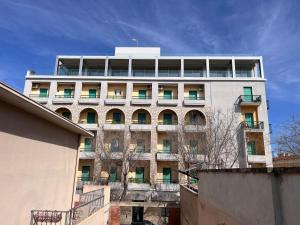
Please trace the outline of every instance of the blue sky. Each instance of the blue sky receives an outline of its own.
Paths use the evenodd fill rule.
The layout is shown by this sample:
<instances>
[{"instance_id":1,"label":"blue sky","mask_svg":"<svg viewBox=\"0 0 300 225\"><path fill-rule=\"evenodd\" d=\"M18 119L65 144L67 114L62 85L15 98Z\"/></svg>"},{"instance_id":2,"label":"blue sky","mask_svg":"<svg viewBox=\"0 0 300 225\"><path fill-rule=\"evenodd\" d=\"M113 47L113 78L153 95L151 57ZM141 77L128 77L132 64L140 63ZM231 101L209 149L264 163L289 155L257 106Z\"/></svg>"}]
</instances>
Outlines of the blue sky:
<instances>
[{"instance_id":1,"label":"blue sky","mask_svg":"<svg viewBox=\"0 0 300 225\"><path fill-rule=\"evenodd\" d=\"M151 0L87 1L60 1L56 0L46 1L26 1L0 0L0 79L19 90L23 90L25 73L27 69L33 69L39 74L53 74L55 58L56 54L97 55L113 54L114 46L135 46L131 38L138 38L140 46L160 46L163 54L191 55L200 54L255 54L264 56L265 74L268 80L267 85L267 92L271 108L269 113L271 122L273 126L274 135L278 134L280 124L288 119L291 114L300 115L300 1L223 0L205 1L179 0L175 1Z\"/></svg>"}]
</instances>

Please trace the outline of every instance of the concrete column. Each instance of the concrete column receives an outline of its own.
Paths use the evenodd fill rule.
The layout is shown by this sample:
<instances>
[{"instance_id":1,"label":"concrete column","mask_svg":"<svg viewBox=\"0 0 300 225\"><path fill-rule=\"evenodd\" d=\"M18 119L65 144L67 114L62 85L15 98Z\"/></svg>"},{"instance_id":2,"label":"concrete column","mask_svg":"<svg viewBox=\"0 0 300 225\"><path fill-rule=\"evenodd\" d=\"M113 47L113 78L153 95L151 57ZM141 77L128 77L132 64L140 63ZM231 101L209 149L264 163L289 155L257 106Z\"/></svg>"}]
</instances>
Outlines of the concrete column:
<instances>
[{"instance_id":1,"label":"concrete column","mask_svg":"<svg viewBox=\"0 0 300 225\"><path fill-rule=\"evenodd\" d=\"M76 81L75 84L74 97L74 101L76 105L81 95L82 85L82 81Z\"/></svg>"},{"instance_id":2,"label":"concrete column","mask_svg":"<svg viewBox=\"0 0 300 225\"><path fill-rule=\"evenodd\" d=\"M82 76L83 62L83 57L80 58L79 69L79 76Z\"/></svg>"},{"instance_id":3,"label":"concrete column","mask_svg":"<svg viewBox=\"0 0 300 225\"><path fill-rule=\"evenodd\" d=\"M51 81L50 85L48 104L52 104L51 105L53 104L50 102L49 101L51 101L52 101L52 100L55 96L57 92L57 81Z\"/></svg>"},{"instance_id":4,"label":"concrete column","mask_svg":"<svg viewBox=\"0 0 300 225\"><path fill-rule=\"evenodd\" d=\"M206 77L210 77L210 71L209 58L206 58Z\"/></svg>"},{"instance_id":5,"label":"concrete column","mask_svg":"<svg viewBox=\"0 0 300 225\"><path fill-rule=\"evenodd\" d=\"M54 74L55 76L59 74L57 73L58 71L58 56L56 56L55 66L54 70Z\"/></svg>"},{"instance_id":6,"label":"concrete column","mask_svg":"<svg viewBox=\"0 0 300 225\"><path fill-rule=\"evenodd\" d=\"M184 77L184 60L182 57L181 62L181 72L180 76L183 77Z\"/></svg>"},{"instance_id":7,"label":"concrete column","mask_svg":"<svg viewBox=\"0 0 300 225\"><path fill-rule=\"evenodd\" d=\"M158 77L158 57L156 57L155 60L155 77Z\"/></svg>"},{"instance_id":8,"label":"concrete column","mask_svg":"<svg viewBox=\"0 0 300 225\"><path fill-rule=\"evenodd\" d=\"M235 78L236 76L235 63L235 59L233 56L232 61L232 77Z\"/></svg>"},{"instance_id":9,"label":"concrete column","mask_svg":"<svg viewBox=\"0 0 300 225\"><path fill-rule=\"evenodd\" d=\"M150 181L152 185L154 185L156 181L157 167L156 155L157 147L157 134L158 136L155 126L154 129L151 130L151 151L150 168ZM156 122L156 119L155 120Z\"/></svg>"},{"instance_id":10,"label":"concrete column","mask_svg":"<svg viewBox=\"0 0 300 225\"><path fill-rule=\"evenodd\" d=\"M261 78L265 79L263 78L265 78L264 71L263 63L263 59L264 58L260 57L260 66Z\"/></svg>"},{"instance_id":11,"label":"concrete column","mask_svg":"<svg viewBox=\"0 0 300 225\"><path fill-rule=\"evenodd\" d=\"M130 103L132 98L133 84L132 82L127 82L126 91L126 106L130 107Z\"/></svg>"},{"instance_id":12,"label":"concrete column","mask_svg":"<svg viewBox=\"0 0 300 225\"><path fill-rule=\"evenodd\" d=\"M132 59L133 58L129 57L128 64L128 76L131 77L132 75Z\"/></svg>"},{"instance_id":13,"label":"concrete column","mask_svg":"<svg viewBox=\"0 0 300 225\"><path fill-rule=\"evenodd\" d=\"M25 83L23 91L23 94L27 96L29 96L31 92L32 88L32 81L31 80L27 80L26 78Z\"/></svg>"},{"instance_id":14,"label":"concrete column","mask_svg":"<svg viewBox=\"0 0 300 225\"><path fill-rule=\"evenodd\" d=\"M108 82L106 81L102 81L101 83L100 98L101 99L100 104L102 106L104 106L104 101L107 97L108 87Z\"/></svg>"},{"instance_id":15,"label":"concrete column","mask_svg":"<svg viewBox=\"0 0 300 225\"><path fill-rule=\"evenodd\" d=\"M155 107L157 102L158 96L158 82L153 82L152 85L152 106Z\"/></svg>"},{"instance_id":16,"label":"concrete column","mask_svg":"<svg viewBox=\"0 0 300 225\"><path fill-rule=\"evenodd\" d=\"M108 57L106 57L105 62L105 67L104 76L108 76L108 65L109 61Z\"/></svg>"},{"instance_id":17,"label":"concrete column","mask_svg":"<svg viewBox=\"0 0 300 225\"><path fill-rule=\"evenodd\" d=\"M183 82L179 82L178 85L178 107L182 107L184 98L184 84Z\"/></svg>"}]
</instances>

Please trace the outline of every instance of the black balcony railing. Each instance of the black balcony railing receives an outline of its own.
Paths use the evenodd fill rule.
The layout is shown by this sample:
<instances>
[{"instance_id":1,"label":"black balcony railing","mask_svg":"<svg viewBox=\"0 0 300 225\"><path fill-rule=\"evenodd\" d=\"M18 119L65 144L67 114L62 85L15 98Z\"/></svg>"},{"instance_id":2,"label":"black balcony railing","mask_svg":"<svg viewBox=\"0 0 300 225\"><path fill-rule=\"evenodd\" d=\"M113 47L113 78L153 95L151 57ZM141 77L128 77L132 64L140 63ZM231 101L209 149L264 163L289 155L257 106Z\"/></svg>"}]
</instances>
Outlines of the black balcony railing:
<instances>
[{"instance_id":1,"label":"black balcony railing","mask_svg":"<svg viewBox=\"0 0 300 225\"><path fill-rule=\"evenodd\" d=\"M127 96L121 95L107 95L107 99L125 99L126 97Z\"/></svg>"},{"instance_id":2,"label":"black balcony railing","mask_svg":"<svg viewBox=\"0 0 300 225\"><path fill-rule=\"evenodd\" d=\"M79 176L78 178L77 176L77 181L88 182L89 182L93 181L93 177L83 176Z\"/></svg>"},{"instance_id":3,"label":"black balcony railing","mask_svg":"<svg viewBox=\"0 0 300 225\"><path fill-rule=\"evenodd\" d=\"M239 104L244 103L261 103L261 95L240 95L238 99L238 102Z\"/></svg>"},{"instance_id":4,"label":"black balcony railing","mask_svg":"<svg viewBox=\"0 0 300 225\"><path fill-rule=\"evenodd\" d=\"M50 96L47 94L30 94L29 97L36 97L43 98L47 98Z\"/></svg>"},{"instance_id":5,"label":"black balcony railing","mask_svg":"<svg viewBox=\"0 0 300 225\"><path fill-rule=\"evenodd\" d=\"M80 98L83 99L91 99L100 98L100 95L98 94L96 95L81 95Z\"/></svg>"},{"instance_id":6,"label":"black balcony railing","mask_svg":"<svg viewBox=\"0 0 300 225\"><path fill-rule=\"evenodd\" d=\"M74 98L74 96L72 93L71 95L67 94L59 94L55 95L55 98Z\"/></svg>"},{"instance_id":7,"label":"black balcony railing","mask_svg":"<svg viewBox=\"0 0 300 225\"><path fill-rule=\"evenodd\" d=\"M159 120L158 125L178 125L177 121L160 121Z\"/></svg>"},{"instance_id":8,"label":"black balcony railing","mask_svg":"<svg viewBox=\"0 0 300 225\"><path fill-rule=\"evenodd\" d=\"M203 96L188 96L183 98L186 100L205 100L205 97Z\"/></svg>"},{"instance_id":9,"label":"black balcony railing","mask_svg":"<svg viewBox=\"0 0 300 225\"><path fill-rule=\"evenodd\" d=\"M264 129L264 122L260 121L256 121L252 122L243 121L242 123L241 121L241 127L245 129L260 129L260 130Z\"/></svg>"},{"instance_id":10,"label":"black balcony railing","mask_svg":"<svg viewBox=\"0 0 300 225\"><path fill-rule=\"evenodd\" d=\"M178 100L178 96L176 95L172 95L174 96L158 96L158 99L169 100Z\"/></svg>"},{"instance_id":11,"label":"black balcony railing","mask_svg":"<svg viewBox=\"0 0 300 225\"><path fill-rule=\"evenodd\" d=\"M178 180L168 179L156 179L156 184L178 184Z\"/></svg>"},{"instance_id":12,"label":"black balcony railing","mask_svg":"<svg viewBox=\"0 0 300 225\"><path fill-rule=\"evenodd\" d=\"M84 147L79 149L81 150L79 151L84 152L94 152L95 151L93 147Z\"/></svg>"},{"instance_id":13,"label":"black balcony railing","mask_svg":"<svg viewBox=\"0 0 300 225\"><path fill-rule=\"evenodd\" d=\"M128 182L131 183L149 183L149 181L145 178L128 178Z\"/></svg>"},{"instance_id":14,"label":"black balcony railing","mask_svg":"<svg viewBox=\"0 0 300 225\"><path fill-rule=\"evenodd\" d=\"M152 99L152 96L132 96L132 99Z\"/></svg>"},{"instance_id":15,"label":"black balcony railing","mask_svg":"<svg viewBox=\"0 0 300 225\"><path fill-rule=\"evenodd\" d=\"M82 194L79 198L79 202L78 206L66 211L50 210L31 210L31 220L30 225L49 225L47 224L56 225L76 225L93 214L104 206L104 189L100 189L94 191Z\"/></svg>"}]
</instances>

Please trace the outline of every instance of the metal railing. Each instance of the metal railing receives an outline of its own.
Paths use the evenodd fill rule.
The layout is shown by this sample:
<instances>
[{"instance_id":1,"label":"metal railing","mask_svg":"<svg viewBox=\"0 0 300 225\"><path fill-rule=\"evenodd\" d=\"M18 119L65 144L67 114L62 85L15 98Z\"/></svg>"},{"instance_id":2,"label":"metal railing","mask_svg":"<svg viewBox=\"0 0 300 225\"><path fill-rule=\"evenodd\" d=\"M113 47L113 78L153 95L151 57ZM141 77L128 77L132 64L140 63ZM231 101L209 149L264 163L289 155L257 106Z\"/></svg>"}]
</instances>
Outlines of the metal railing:
<instances>
[{"instance_id":1,"label":"metal railing","mask_svg":"<svg viewBox=\"0 0 300 225\"><path fill-rule=\"evenodd\" d=\"M173 70L165 69L167 70L159 69L158 72L158 76L161 77L179 77L181 72L180 70Z\"/></svg>"},{"instance_id":2,"label":"metal railing","mask_svg":"<svg viewBox=\"0 0 300 225\"><path fill-rule=\"evenodd\" d=\"M179 183L178 180L166 179L156 179L156 184L178 184Z\"/></svg>"},{"instance_id":3,"label":"metal railing","mask_svg":"<svg viewBox=\"0 0 300 225\"><path fill-rule=\"evenodd\" d=\"M260 121L256 121L252 122L243 121L242 123L241 121L241 127L245 129L264 129L264 122Z\"/></svg>"},{"instance_id":4,"label":"metal railing","mask_svg":"<svg viewBox=\"0 0 300 225\"><path fill-rule=\"evenodd\" d=\"M184 97L185 100L203 100L206 98L203 96L187 96L189 97Z\"/></svg>"},{"instance_id":5,"label":"metal railing","mask_svg":"<svg viewBox=\"0 0 300 225\"><path fill-rule=\"evenodd\" d=\"M112 76L128 76L128 70L126 69L127 70L119 69L112 69L110 70L109 71L109 75Z\"/></svg>"},{"instance_id":6,"label":"metal railing","mask_svg":"<svg viewBox=\"0 0 300 225\"><path fill-rule=\"evenodd\" d=\"M44 98L48 98L49 96L49 94L29 94L29 97L35 97Z\"/></svg>"},{"instance_id":7,"label":"metal railing","mask_svg":"<svg viewBox=\"0 0 300 225\"><path fill-rule=\"evenodd\" d=\"M75 207L71 209L66 211L50 210L31 210L31 220L30 224L33 225L74 225L78 224L86 218L90 216L100 209L104 206L104 188L90 192L82 194L80 196L79 204Z\"/></svg>"},{"instance_id":8,"label":"metal railing","mask_svg":"<svg viewBox=\"0 0 300 225\"><path fill-rule=\"evenodd\" d=\"M128 182L131 183L149 183L149 181L145 178L128 178Z\"/></svg>"},{"instance_id":9,"label":"metal railing","mask_svg":"<svg viewBox=\"0 0 300 225\"><path fill-rule=\"evenodd\" d=\"M136 121L133 121L130 123L135 124L144 124L142 125L147 124L151 124L151 122L146 120L140 120Z\"/></svg>"},{"instance_id":10,"label":"metal railing","mask_svg":"<svg viewBox=\"0 0 300 225\"><path fill-rule=\"evenodd\" d=\"M96 150L92 147L85 147L78 149L82 152L93 152Z\"/></svg>"},{"instance_id":11,"label":"metal railing","mask_svg":"<svg viewBox=\"0 0 300 225\"><path fill-rule=\"evenodd\" d=\"M243 102L254 103L260 103L261 101L261 95L240 95L238 99L239 104Z\"/></svg>"},{"instance_id":12,"label":"metal railing","mask_svg":"<svg viewBox=\"0 0 300 225\"><path fill-rule=\"evenodd\" d=\"M185 69L184 72L184 77L204 77L204 70L193 70Z\"/></svg>"},{"instance_id":13,"label":"metal railing","mask_svg":"<svg viewBox=\"0 0 300 225\"><path fill-rule=\"evenodd\" d=\"M98 68L100 69L83 69L82 74L82 75L89 76L104 76L105 69L103 68L104 69Z\"/></svg>"},{"instance_id":14,"label":"metal railing","mask_svg":"<svg viewBox=\"0 0 300 225\"><path fill-rule=\"evenodd\" d=\"M112 120L114 121L106 121L105 124L125 124L125 122L123 121L116 121Z\"/></svg>"},{"instance_id":15,"label":"metal railing","mask_svg":"<svg viewBox=\"0 0 300 225\"><path fill-rule=\"evenodd\" d=\"M77 181L88 182L89 182L93 181L93 177L91 177L79 176L78 178L77 176Z\"/></svg>"},{"instance_id":16,"label":"metal railing","mask_svg":"<svg viewBox=\"0 0 300 225\"><path fill-rule=\"evenodd\" d=\"M232 71L230 70L210 70L209 72L209 76L212 77L232 77Z\"/></svg>"},{"instance_id":17,"label":"metal railing","mask_svg":"<svg viewBox=\"0 0 300 225\"><path fill-rule=\"evenodd\" d=\"M178 125L178 122L176 121L158 121L158 125Z\"/></svg>"},{"instance_id":18,"label":"metal railing","mask_svg":"<svg viewBox=\"0 0 300 225\"><path fill-rule=\"evenodd\" d=\"M171 96L158 96L158 99L171 100L178 100L178 96L177 95L173 95Z\"/></svg>"},{"instance_id":19,"label":"metal railing","mask_svg":"<svg viewBox=\"0 0 300 225\"><path fill-rule=\"evenodd\" d=\"M155 70L141 70L133 69L132 72L132 76L137 77L154 77L155 75Z\"/></svg>"},{"instance_id":20,"label":"metal railing","mask_svg":"<svg viewBox=\"0 0 300 225\"><path fill-rule=\"evenodd\" d=\"M69 95L67 94L57 94L56 93L55 98L74 98L74 94Z\"/></svg>"},{"instance_id":21,"label":"metal railing","mask_svg":"<svg viewBox=\"0 0 300 225\"><path fill-rule=\"evenodd\" d=\"M85 99L91 99L100 98L100 95L98 94L96 95L81 95L80 98Z\"/></svg>"},{"instance_id":22,"label":"metal railing","mask_svg":"<svg viewBox=\"0 0 300 225\"><path fill-rule=\"evenodd\" d=\"M252 77L252 70L237 70L236 68L235 74L236 72L236 77Z\"/></svg>"},{"instance_id":23,"label":"metal railing","mask_svg":"<svg viewBox=\"0 0 300 225\"><path fill-rule=\"evenodd\" d=\"M134 95L136 96L132 96L132 99L152 99L152 96L144 96Z\"/></svg>"},{"instance_id":24,"label":"metal railing","mask_svg":"<svg viewBox=\"0 0 300 225\"><path fill-rule=\"evenodd\" d=\"M58 75L65 76L78 76L79 74L79 67L78 69L76 68L72 69L74 68L69 68L61 67L63 68L59 68L58 71Z\"/></svg>"},{"instance_id":25,"label":"metal railing","mask_svg":"<svg viewBox=\"0 0 300 225\"><path fill-rule=\"evenodd\" d=\"M126 99L126 96L124 95L107 95L107 99Z\"/></svg>"}]
</instances>

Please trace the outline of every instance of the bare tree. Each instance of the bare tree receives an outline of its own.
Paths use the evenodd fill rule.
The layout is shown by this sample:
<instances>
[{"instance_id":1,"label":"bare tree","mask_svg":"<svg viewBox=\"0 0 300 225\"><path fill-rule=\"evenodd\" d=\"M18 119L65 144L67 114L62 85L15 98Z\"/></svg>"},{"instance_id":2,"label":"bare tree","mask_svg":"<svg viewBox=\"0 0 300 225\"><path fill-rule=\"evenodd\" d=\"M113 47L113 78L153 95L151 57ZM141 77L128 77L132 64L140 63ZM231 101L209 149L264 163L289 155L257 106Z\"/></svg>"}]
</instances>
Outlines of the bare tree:
<instances>
[{"instance_id":1,"label":"bare tree","mask_svg":"<svg viewBox=\"0 0 300 225\"><path fill-rule=\"evenodd\" d=\"M225 112L217 111L212 111L207 112L205 121L202 117L195 118L192 122L182 121L178 129L178 148L179 154L183 160L182 161L182 168L186 169L191 167L193 165L197 165L197 167L217 169L215 168L231 168L235 166L240 156L241 143L239 139L239 123L233 110L229 110ZM190 144L186 142L190 140Z\"/></svg>"},{"instance_id":2,"label":"bare tree","mask_svg":"<svg viewBox=\"0 0 300 225\"><path fill-rule=\"evenodd\" d=\"M277 148L276 146L276 151L279 153L300 154L300 119L297 117L293 116L288 122L284 124L282 128L282 132L276 140Z\"/></svg>"}]
</instances>

